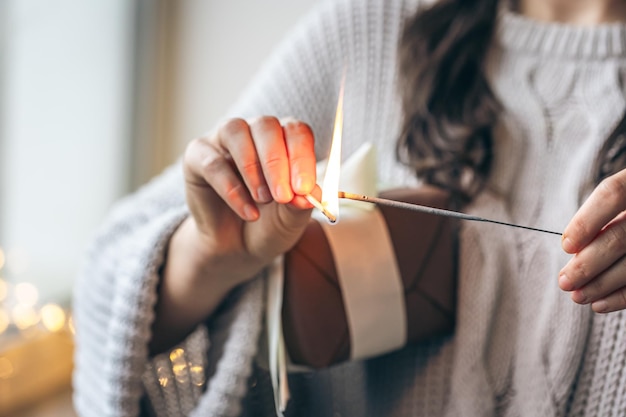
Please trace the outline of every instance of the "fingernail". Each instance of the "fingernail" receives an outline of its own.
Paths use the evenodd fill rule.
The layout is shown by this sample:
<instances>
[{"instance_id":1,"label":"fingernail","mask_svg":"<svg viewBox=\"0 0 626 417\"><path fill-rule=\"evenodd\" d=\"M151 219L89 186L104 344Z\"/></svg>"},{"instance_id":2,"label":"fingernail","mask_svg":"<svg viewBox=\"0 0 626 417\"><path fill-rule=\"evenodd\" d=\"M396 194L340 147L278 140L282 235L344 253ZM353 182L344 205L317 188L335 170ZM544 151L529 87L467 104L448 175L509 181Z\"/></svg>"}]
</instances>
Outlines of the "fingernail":
<instances>
[{"instance_id":1,"label":"fingernail","mask_svg":"<svg viewBox=\"0 0 626 417\"><path fill-rule=\"evenodd\" d=\"M245 219L249 221L253 221L257 219L258 215L258 213L257 208L250 204L246 204L243 208Z\"/></svg>"},{"instance_id":2,"label":"fingernail","mask_svg":"<svg viewBox=\"0 0 626 417\"><path fill-rule=\"evenodd\" d=\"M607 312L609 307L608 304L605 300L601 300L597 301L592 304L592 308L595 312L602 313Z\"/></svg>"},{"instance_id":3,"label":"fingernail","mask_svg":"<svg viewBox=\"0 0 626 417\"><path fill-rule=\"evenodd\" d=\"M565 291L570 291L574 289L574 287L572 283L569 278L565 274L561 274L559 277L558 282L561 289Z\"/></svg>"},{"instance_id":4,"label":"fingernail","mask_svg":"<svg viewBox=\"0 0 626 417\"><path fill-rule=\"evenodd\" d=\"M262 185L264 186L260 186L257 190L257 196L260 202L266 203L271 201L272 199L271 193L266 185Z\"/></svg>"},{"instance_id":5,"label":"fingernail","mask_svg":"<svg viewBox=\"0 0 626 417\"><path fill-rule=\"evenodd\" d=\"M577 303L582 304L586 304L588 299L588 297L586 296L582 290L577 290L572 293L572 300Z\"/></svg>"},{"instance_id":6,"label":"fingernail","mask_svg":"<svg viewBox=\"0 0 626 417\"><path fill-rule=\"evenodd\" d=\"M568 237L564 237L562 241L562 248L568 253L573 253L575 250L576 249L573 241Z\"/></svg>"},{"instance_id":7,"label":"fingernail","mask_svg":"<svg viewBox=\"0 0 626 417\"><path fill-rule=\"evenodd\" d=\"M290 202L293 197L291 190L286 184L281 184L276 187L276 196L278 201L285 202Z\"/></svg>"},{"instance_id":8,"label":"fingernail","mask_svg":"<svg viewBox=\"0 0 626 417\"><path fill-rule=\"evenodd\" d=\"M314 186L313 179L308 175L301 174L297 176L295 183L295 187L296 191L300 194L307 194L312 191Z\"/></svg>"}]
</instances>

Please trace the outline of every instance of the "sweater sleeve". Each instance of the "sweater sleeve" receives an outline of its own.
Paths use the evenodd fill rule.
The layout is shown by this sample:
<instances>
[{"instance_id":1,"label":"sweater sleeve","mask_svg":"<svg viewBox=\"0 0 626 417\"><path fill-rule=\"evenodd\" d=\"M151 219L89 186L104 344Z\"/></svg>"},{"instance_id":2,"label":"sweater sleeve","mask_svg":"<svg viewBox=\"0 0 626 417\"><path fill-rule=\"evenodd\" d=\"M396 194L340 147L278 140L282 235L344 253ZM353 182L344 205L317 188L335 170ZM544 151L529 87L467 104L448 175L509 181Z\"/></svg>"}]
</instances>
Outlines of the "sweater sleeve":
<instances>
[{"instance_id":1,"label":"sweater sleeve","mask_svg":"<svg viewBox=\"0 0 626 417\"><path fill-rule=\"evenodd\" d=\"M135 194L122 200L115 206L88 250L85 264L77 280L74 291L73 306L76 328L76 346L74 380L74 395L75 407L81 416L134 416L138 414L138 400L142 394L141 376L147 362L150 327L153 320L160 266L163 260L165 247L169 238L177 226L187 216L181 166L177 165L170 168Z\"/></svg>"},{"instance_id":2,"label":"sweater sleeve","mask_svg":"<svg viewBox=\"0 0 626 417\"><path fill-rule=\"evenodd\" d=\"M136 417L140 412L140 403L146 387L159 388L159 358L149 366L148 346L156 301L159 273L168 239L188 213L185 203L182 170L179 162L138 191L117 204L89 249L84 268L77 281L74 294L74 311L77 330L74 381L74 403L81 416ZM386 9L386 3L379 0L328 0L319 4L281 43L237 102L225 115L247 118L263 115L299 118L311 126L316 137L316 153L326 155L331 133L342 72L345 65L351 70L363 72L372 57L367 51L375 44L367 40L370 35L384 31L368 26L372 17ZM236 291L221 314L210 322L208 327L209 353L204 358L208 375L205 392L191 392L190 400L182 401L180 392L172 403L185 403L184 409L167 415L239 415L242 399L246 394L246 379L250 374L260 332L263 303L263 279L256 279ZM206 328L185 342L188 354L195 355L206 350ZM141 379L147 368L153 377L144 387ZM175 366L171 357L162 364L167 367ZM390 49L395 48L395 44L382 45ZM391 23L401 24L394 18Z\"/></svg>"}]
</instances>

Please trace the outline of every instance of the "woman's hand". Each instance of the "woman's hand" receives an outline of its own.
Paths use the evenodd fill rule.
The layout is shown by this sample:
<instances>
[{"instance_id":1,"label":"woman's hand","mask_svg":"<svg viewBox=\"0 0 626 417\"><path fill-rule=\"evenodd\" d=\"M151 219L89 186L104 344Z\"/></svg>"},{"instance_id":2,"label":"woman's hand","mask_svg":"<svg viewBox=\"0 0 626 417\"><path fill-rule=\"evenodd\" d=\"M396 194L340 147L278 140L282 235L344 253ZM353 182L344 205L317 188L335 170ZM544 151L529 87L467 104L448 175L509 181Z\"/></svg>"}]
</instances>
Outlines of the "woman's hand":
<instances>
[{"instance_id":1,"label":"woman's hand","mask_svg":"<svg viewBox=\"0 0 626 417\"><path fill-rule=\"evenodd\" d=\"M562 290L571 291L572 300L581 304L590 304L595 312L604 313L625 309L626 305L626 213L626 170L622 170L601 182L574 216L563 233L562 246L566 252L575 255L560 272L559 285Z\"/></svg>"},{"instance_id":2,"label":"woman's hand","mask_svg":"<svg viewBox=\"0 0 626 417\"><path fill-rule=\"evenodd\" d=\"M237 279L248 279L274 258L294 245L302 233L309 219L311 206L303 196L314 191L315 183L315 170L314 139L310 128L302 122L291 121L281 124L275 117L262 117L249 122L239 119L229 120L210 136L193 141L186 150L184 164L187 200L197 231L199 240L209 256L234 256L238 258L235 266L250 266Z\"/></svg>"},{"instance_id":3,"label":"woman's hand","mask_svg":"<svg viewBox=\"0 0 626 417\"><path fill-rule=\"evenodd\" d=\"M316 184L316 165L313 133L305 123L296 121L281 123L275 117L262 117L249 122L239 119L229 120L209 136L194 140L187 147L183 161L186 196L191 216L181 224L170 240L160 286L151 346L152 353L164 350L180 340L200 322L210 315L234 287L252 278L278 255L284 253L297 242L309 221L312 205L303 197L310 192L319 197L320 191Z\"/></svg>"}]
</instances>

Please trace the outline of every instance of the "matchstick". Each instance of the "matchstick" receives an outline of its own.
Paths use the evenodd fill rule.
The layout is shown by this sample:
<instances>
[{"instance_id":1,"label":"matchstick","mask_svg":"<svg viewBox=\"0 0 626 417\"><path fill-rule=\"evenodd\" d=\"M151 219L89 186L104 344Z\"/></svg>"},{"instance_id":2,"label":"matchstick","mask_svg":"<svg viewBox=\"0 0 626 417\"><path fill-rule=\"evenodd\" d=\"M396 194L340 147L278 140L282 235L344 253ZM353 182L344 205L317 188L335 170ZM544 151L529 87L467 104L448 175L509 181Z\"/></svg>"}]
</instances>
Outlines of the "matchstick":
<instances>
[{"instance_id":1,"label":"matchstick","mask_svg":"<svg viewBox=\"0 0 626 417\"><path fill-rule=\"evenodd\" d=\"M310 204L311 204L325 215L331 223L335 223L337 220L336 216L332 213L327 210L321 203L310 194L305 195L305 197Z\"/></svg>"}]
</instances>

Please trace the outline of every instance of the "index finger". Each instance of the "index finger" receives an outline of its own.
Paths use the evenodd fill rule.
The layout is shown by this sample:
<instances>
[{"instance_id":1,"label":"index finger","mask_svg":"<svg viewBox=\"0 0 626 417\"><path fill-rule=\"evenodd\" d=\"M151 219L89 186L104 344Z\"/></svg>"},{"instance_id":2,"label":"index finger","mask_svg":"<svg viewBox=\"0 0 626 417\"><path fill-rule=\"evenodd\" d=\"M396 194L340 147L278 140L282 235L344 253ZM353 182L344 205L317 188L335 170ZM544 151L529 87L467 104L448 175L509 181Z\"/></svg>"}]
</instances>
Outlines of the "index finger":
<instances>
[{"instance_id":1,"label":"index finger","mask_svg":"<svg viewBox=\"0 0 626 417\"><path fill-rule=\"evenodd\" d=\"M623 170L605 179L596 187L588 198L574 216L565 229L562 239L562 247L568 253L574 253L578 252L593 240L607 224L619 214L626 209L626 170Z\"/></svg>"}]
</instances>

